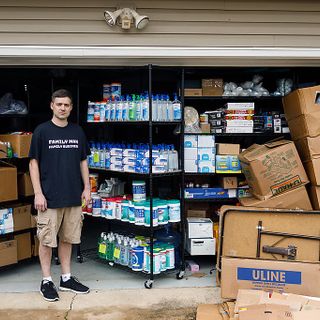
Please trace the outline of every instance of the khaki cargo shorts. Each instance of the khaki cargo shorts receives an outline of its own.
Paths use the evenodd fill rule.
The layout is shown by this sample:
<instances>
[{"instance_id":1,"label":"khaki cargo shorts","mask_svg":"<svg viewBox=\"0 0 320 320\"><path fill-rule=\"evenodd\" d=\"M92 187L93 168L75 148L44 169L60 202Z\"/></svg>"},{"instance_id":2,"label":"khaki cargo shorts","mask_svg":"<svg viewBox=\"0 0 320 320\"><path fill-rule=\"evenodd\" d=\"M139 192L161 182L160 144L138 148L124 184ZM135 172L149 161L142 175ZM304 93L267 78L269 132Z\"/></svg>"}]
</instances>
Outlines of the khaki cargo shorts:
<instances>
[{"instance_id":1,"label":"khaki cargo shorts","mask_svg":"<svg viewBox=\"0 0 320 320\"><path fill-rule=\"evenodd\" d=\"M57 247L57 236L59 236L59 240L65 242L73 244L78 244L82 241L80 239L81 235L83 215L81 205L76 207L72 207L53 209L48 209L44 212L38 211L37 220L37 235L40 243L45 246L52 247Z\"/></svg>"}]
</instances>

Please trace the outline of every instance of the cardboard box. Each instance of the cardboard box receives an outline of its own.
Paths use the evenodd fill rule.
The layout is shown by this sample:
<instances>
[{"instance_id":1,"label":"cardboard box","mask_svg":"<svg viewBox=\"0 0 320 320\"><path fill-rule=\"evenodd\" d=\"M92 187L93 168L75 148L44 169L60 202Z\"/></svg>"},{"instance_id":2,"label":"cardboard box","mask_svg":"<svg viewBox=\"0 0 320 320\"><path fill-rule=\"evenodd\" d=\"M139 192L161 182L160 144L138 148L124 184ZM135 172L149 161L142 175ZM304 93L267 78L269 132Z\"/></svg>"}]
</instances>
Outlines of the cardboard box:
<instances>
[{"instance_id":1,"label":"cardboard box","mask_svg":"<svg viewBox=\"0 0 320 320\"><path fill-rule=\"evenodd\" d=\"M227 189L234 189L238 187L238 179L237 177L229 176L224 176L226 177L222 177L220 181L222 182L220 184L222 188Z\"/></svg>"},{"instance_id":2,"label":"cardboard box","mask_svg":"<svg viewBox=\"0 0 320 320\"><path fill-rule=\"evenodd\" d=\"M185 146L184 151L184 159L187 160L197 160L198 158L198 148L186 148Z\"/></svg>"},{"instance_id":3,"label":"cardboard box","mask_svg":"<svg viewBox=\"0 0 320 320\"><path fill-rule=\"evenodd\" d=\"M221 199L232 198L236 198L237 194L237 193L236 189L225 189L217 187L215 188L185 188L185 198L188 199Z\"/></svg>"},{"instance_id":4,"label":"cardboard box","mask_svg":"<svg viewBox=\"0 0 320 320\"><path fill-rule=\"evenodd\" d=\"M12 264L17 263L17 244L16 240L12 240L8 241L1 241L0 244L0 267Z\"/></svg>"},{"instance_id":5,"label":"cardboard box","mask_svg":"<svg viewBox=\"0 0 320 320\"><path fill-rule=\"evenodd\" d=\"M308 136L313 137L320 135L320 128L319 124L320 118L320 111L315 113L303 115L288 121L288 125L290 129L290 133L292 140L296 140L301 139Z\"/></svg>"},{"instance_id":6,"label":"cardboard box","mask_svg":"<svg viewBox=\"0 0 320 320\"><path fill-rule=\"evenodd\" d=\"M18 175L18 191L19 195L27 196L31 196L34 195L34 192L31 180L30 173L28 172L21 174Z\"/></svg>"},{"instance_id":7,"label":"cardboard box","mask_svg":"<svg viewBox=\"0 0 320 320\"><path fill-rule=\"evenodd\" d=\"M260 200L254 197L240 198L239 200L241 205L250 207L271 208L279 208L307 210L312 210L312 207L306 188L303 186L297 188L270 198L265 200Z\"/></svg>"},{"instance_id":8,"label":"cardboard box","mask_svg":"<svg viewBox=\"0 0 320 320\"><path fill-rule=\"evenodd\" d=\"M184 96L202 96L202 89L192 88L185 88L184 91Z\"/></svg>"},{"instance_id":9,"label":"cardboard box","mask_svg":"<svg viewBox=\"0 0 320 320\"><path fill-rule=\"evenodd\" d=\"M28 229L32 228L31 227L31 204L24 205L20 204L18 204L13 206L13 215L14 227L14 231L18 231Z\"/></svg>"},{"instance_id":10,"label":"cardboard box","mask_svg":"<svg viewBox=\"0 0 320 320\"><path fill-rule=\"evenodd\" d=\"M220 155L239 155L240 151L240 144L234 144L218 143L217 146L217 154Z\"/></svg>"},{"instance_id":11,"label":"cardboard box","mask_svg":"<svg viewBox=\"0 0 320 320\"><path fill-rule=\"evenodd\" d=\"M309 181L293 141L283 140L278 141L268 142L262 145L255 144L251 146L239 155L243 174L245 174L248 184L251 188L254 195L263 200L297 187L301 185L305 184Z\"/></svg>"},{"instance_id":12,"label":"cardboard box","mask_svg":"<svg viewBox=\"0 0 320 320\"><path fill-rule=\"evenodd\" d=\"M264 246L275 246L285 248L289 246L294 246L297 248L295 261L319 262L320 242L302 238L292 237L287 237L283 235L288 233L294 235L302 234L312 236L319 236L320 215L316 214L312 211L290 210L251 207L229 206L223 206L220 210L220 225L223 230L220 230L220 236L223 237L223 246L220 252L221 256L248 258L257 258L257 252L258 227L260 220L264 231L271 231L279 234L271 235L261 235L260 249L259 254L261 259L274 259L278 261L287 261L289 257L276 254L266 253L263 249ZM239 225L246 226L239 229Z\"/></svg>"},{"instance_id":13,"label":"cardboard box","mask_svg":"<svg viewBox=\"0 0 320 320\"><path fill-rule=\"evenodd\" d=\"M320 157L316 158L311 159L313 160L308 160L303 162L305 170L312 185L320 185Z\"/></svg>"},{"instance_id":14,"label":"cardboard box","mask_svg":"<svg viewBox=\"0 0 320 320\"><path fill-rule=\"evenodd\" d=\"M37 228L37 216L35 215L31 215L30 218L31 218L30 221L31 219L30 224L31 228Z\"/></svg>"},{"instance_id":15,"label":"cardboard box","mask_svg":"<svg viewBox=\"0 0 320 320\"><path fill-rule=\"evenodd\" d=\"M197 148L198 146L198 136L196 135L185 135L184 138L184 147L187 148Z\"/></svg>"},{"instance_id":16,"label":"cardboard box","mask_svg":"<svg viewBox=\"0 0 320 320\"><path fill-rule=\"evenodd\" d=\"M290 308L288 306L269 304L262 304L258 305L255 305L249 306L243 310L239 310L239 320L293 320Z\"/></svg>"},{"instance_id":17,"label":"cardboard box","mask_svg":"<svg viewBox=\"0 0 320 320\"><path fill-rule=\"evenodd\" d=\"M215 159L215 148L210 147L212 148L206 147L207 148L201 147L203 148L198 147L197 151L198 155L197 159L200 161L211 161Z\"/></svg>"},{"instance_id":18,"label":"cardboard box","mask_svg":"<svg viewBox=\"0 0 320 320\"><path fill-rule=\"evenodd\" d=\"M197 307L197 311L196 320L211 320L222 319L221 316L219 309L219 305L217 304L201 304Z\"/></svg>"},{"instance_id":19,"label":"cardboard box","mask_svg":"<svg viewBox=\"0 0 320 320\"><path fill-rule=\"evenodd\" d=\"M186 250L191 256L206 255L214 255L216 254L215 239L213 238L199 238L195 239L188 239L186 242Z\"/></svg>"},{"instance_id":20,"label":"cardboard box","mask_svg":"<svg viewBox=\"0 0 320 320\"><path fill-rule=\"evenodd\" d=\"M226 108L229 110L244 110L242 109L249 110L254 110L254 102L229 102L226 104Z\"/></svg>"},{"instance_id":21,"label":"cardboard box","mask_svg":"<svg viewBox=\"0 0 320 320\"><path fill-rule=\"evenodd\" d=\"M198 148L214 148L215 146L215 136L213 135L199 135L198 138Z\"/></svg>"},{"instance_id":22,"label":"cardboard box","mask_svg":"<svg viewBox=\"0 0 320 320\"><path fill-rule=\"evenodd\" d=\"M238 133L253 133L253 127L226 127L225 129L225 133L233 133L231 134Z\"/></svg>"},{"instance_id":23,"label":"cardboard box","mask_svg":"<svg viewBox=\"0 0 320 320\"><path fill-rule=\"evenodd\" d=\"M202 133L210 133L210 124L208 123L200 123L200 126Z\"/></svg>"},{"instance_id":24,"label":"cardboard box","mask_svg":"<svg viewBox=\"0 0 320 320\"><path fill-rule=\"evenodd\" d=\"M17 187L17 168L14 166L10 164L0 161L0 182L1 180L0 187L0 202L14 200L16 200L18 196Z\"/></svg>"},{"instance_id":25,"label":"cardboard box","mask_svg":"<svg viewBox=\"0 0 320 320\"><path fill-rule=\"evenodd\" d=\"M209 218L210 215L207 210L203 209L202 210L188 209L187 212L187 217L200 218Z\"/></svg>"},{"instance_id":26,"label":"cardboard box","mask_svg":"<svg viewBox=\"0 0 320 320\"><path fill-rule=\"evenodd\" d=\"M320 187L318 186L310 186L308 189L311 202L314 210L320 210Z\"/></svg>"},{"instance_id":27,"label":"cardboard box","mask_svg":"<svg viewBox=\"0 0 320 320\"><path fill-rule=\"evenodd\" d=\"M213 222L208 218L187 218L187 230L188 230L187 234L189 239L204 238L213 238Z\"/></svg>"},{"instance_id":28,"label":"cardboard box","mask_svg":"<svg viewBox=\"0 0 320 320\"><path fill-rule=\"evenodd\" d=\"M7 158L7 146L0 141L0 159L3 158Z\"/></svg>"},{"instance_id":29,"label":"cardboard box","mask_svg":"<svg viewBox=\"0 0 320 320\"><path fill-rule=\"evenodd\" d=\"M237 155L216 155L216 173L242 173L239 159Z\"/></svg>"},{"instance_id":30,"label":"cardboard box","mask_svg":"<svg viewBox=\"0 0 320 320\"><path fill-rule=\"evenodd\" d=\"M28 233L18 234L20 235L15 235L14 238L17 242L17 257L18 261L23 260L29 258L31 258L31 236L30 232L26 232Z\"/></svg>"},{"instance_id":31,"label":"cardboard box","mask_svg":"<svg viewBox=\"0 0 320 320\"><path fill-rule=\"evenodd\" d=\"M253 127L254 125L253 120L226 120L226 126L229 127Z\"/></svg>"},{"instance_id":32,"label":"cardboard box","mask_svg":"<svg viewBox=\"0 0 320 320\"><path fill-rule=\"evenodd\" d=\"M206 161L207 160L199 160L198 163L198 172L201 173L214 173L215 171L215 162L214 160L210 160Z\"/></svg>"},{"instance_id":33,"label":"cardboard box","mask_svg":"<svg viewBox=\"0 0 320 320\"><path fill-rule=\"evenodd\" d=\"M309 159L315 158L319 158L320 156L320 136L316 136L318 137L308 137L298 140L295 141L295 144L300 157L302 161L311 160Z\"/></svg>"},{"instance_id":34,"label":"cardboard box","mask_svg":"<svg viewBox=\"0 0 320 320\"><path fill-rule=\"evenodd\" d=\"M223 79L202 79L202 92L203 96L222 96L223 94Z\"/></svg>"},{"instance_id":35,"label":"cardboard box","mask_svg":"<svg viewBox=\"0 0 320 320\"><path fill-rule=\"evenodd\" d=\"M320 107L319 98L320 86L309 87L295 90L287 95L283 97L283 105L285 113L286 118L288 121L298 117L302 115L308 115L316 113L320 115L319 111Z\"/></svg>"},{"instance_id":36,"label":"cardboard box","mask_svg":"<svg viewBox=\"0 0 320 320\"><path fill-rule=\"evenodd\" d=\"M1 134L0 137L0 141L9 142L10 142L13 150L13 153L14 157L20 157L18 158L28 157L30 146L31 144L32 134L20 134L22 135L16 134Z\"/></svg>"},{"instance_id":37,"label":"cardboard box","mask_svg":"<svg viewBox=\"0 0 320 320\"><path fill-rule=\"evenodd\" d=\"M197 160L184 160L184 171L187 172L194 173L198 172L198 169Z\"/></svg>"},{"instance_id":38,"label":"cardboard box","mask_svg":"<svg viewBox=\"0 0 320 320\"><path fill-rule=\"evenodd\" d=\"M222 257L221 288L221 294L222 298L236 298L239 289L269 290L279 292L287 292L305 295L320 296L320 263L313 263L288 261L253 259Z\"/></svg>"}]
</instances>

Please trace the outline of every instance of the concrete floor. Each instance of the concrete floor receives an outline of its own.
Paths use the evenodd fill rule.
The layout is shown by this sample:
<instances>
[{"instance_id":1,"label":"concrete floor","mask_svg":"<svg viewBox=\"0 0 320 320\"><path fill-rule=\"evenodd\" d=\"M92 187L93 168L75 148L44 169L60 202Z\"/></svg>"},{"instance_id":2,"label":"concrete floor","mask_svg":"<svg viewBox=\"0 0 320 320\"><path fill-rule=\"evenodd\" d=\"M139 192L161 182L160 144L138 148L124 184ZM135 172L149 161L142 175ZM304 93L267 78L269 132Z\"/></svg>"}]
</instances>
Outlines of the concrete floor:
<instances>
[{"instance_id":1,"label":"concrete floor","mask_svg":"<svg viewBox=\"0 0 320 320\"><path fill-rule=\"evenodd\" d=\"M149 279L149 276L140 272L134 272L125 267L116 266L112 267L106 261L102 260L97 257L97 238L100 233L110 227L107 220L103 219L97 220L90 217L85 219L82 234L82 241L81 248L84 259L83 263L78 263L75 256L75 247L72 260L72 273L93 290L120 289L135 289L144 288L144 282ZM0 293L9 292L27 292L38 291L41 279L41 273L38 258L31 261L26 261L10 267L1 270L0 275ZM176 288L215 287L215 273L210 274L210 270L215 266L215 256L207 257L189 257L200 265L200 273L193 274L187 270L183 279L177 281L176 276L177 271L171 271L165 274L155 275L155 280L153 284L153 288ZM60 275L60 267L52 262L52 276L55 283L58 284ZM113 230L117 228L117 225L113 225ZM119 227L124 228L121 224Z\"/></svg>"}]
</instances>

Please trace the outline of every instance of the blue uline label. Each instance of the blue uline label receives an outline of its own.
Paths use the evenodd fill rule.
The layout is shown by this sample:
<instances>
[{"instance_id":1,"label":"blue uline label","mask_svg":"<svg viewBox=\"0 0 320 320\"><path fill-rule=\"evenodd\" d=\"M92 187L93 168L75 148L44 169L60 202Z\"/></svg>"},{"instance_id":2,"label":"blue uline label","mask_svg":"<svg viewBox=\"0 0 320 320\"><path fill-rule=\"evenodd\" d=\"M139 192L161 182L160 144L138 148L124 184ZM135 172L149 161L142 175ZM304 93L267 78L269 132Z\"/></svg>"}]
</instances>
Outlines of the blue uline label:
<instances>
[{"instance_id":1,"label":"blue uline label","mask_svg":"<svg viewBox=\"0 0 320 320\"><path fill-rule=\"evenodd\" d=\"M255 281L266 282L271 282L289 284L301 284L301 272L298 272L282 270L259 269L253 268L237 268L237 280Z\"/></svg>"}]
</instances>

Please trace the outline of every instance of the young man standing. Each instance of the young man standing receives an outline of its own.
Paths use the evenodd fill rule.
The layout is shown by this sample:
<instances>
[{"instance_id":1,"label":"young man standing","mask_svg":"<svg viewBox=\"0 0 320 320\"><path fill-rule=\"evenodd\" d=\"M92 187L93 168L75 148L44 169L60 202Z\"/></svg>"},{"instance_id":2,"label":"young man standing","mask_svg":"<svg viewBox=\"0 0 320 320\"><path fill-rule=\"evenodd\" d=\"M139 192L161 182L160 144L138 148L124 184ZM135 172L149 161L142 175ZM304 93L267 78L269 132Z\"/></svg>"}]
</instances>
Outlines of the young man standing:
<instances>
[{"instance_id":1,"label":"young man standing","mask_svg":"<svg viewBox=\"0 0 320 320\"><path fill-rule=\"evenodd\" d=\"M91 153L84 133L80 126L68 122L68 118L73 107L71 94L67 90L61 89L53 92L50 106L53 112L52 120L41 124L35 129L32 139L29 156L31 158L29 166L31 178L35 194L34 206L38 210L37 223L37 233L39 240L39 257L43 276L40 291L46 301L55 301L60 299L51 277L51 266L52 248L57 246L57 235L59 238L58 251L62 272L59 289L63 291L72 291L78 293L89 293L89 288L80 283L75 277L71 276L71 262L72 244L79 244L82 226L82 202L89 203L90 196L89 172L87 162L87 155Z\"/></svg>"}]
</instances>

